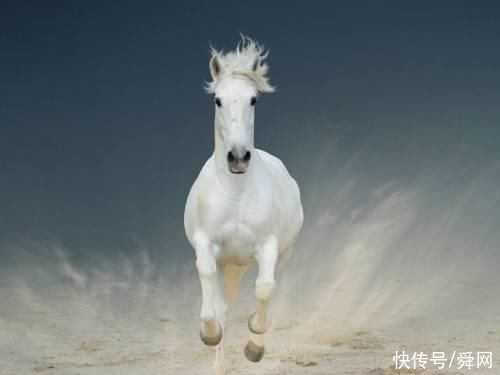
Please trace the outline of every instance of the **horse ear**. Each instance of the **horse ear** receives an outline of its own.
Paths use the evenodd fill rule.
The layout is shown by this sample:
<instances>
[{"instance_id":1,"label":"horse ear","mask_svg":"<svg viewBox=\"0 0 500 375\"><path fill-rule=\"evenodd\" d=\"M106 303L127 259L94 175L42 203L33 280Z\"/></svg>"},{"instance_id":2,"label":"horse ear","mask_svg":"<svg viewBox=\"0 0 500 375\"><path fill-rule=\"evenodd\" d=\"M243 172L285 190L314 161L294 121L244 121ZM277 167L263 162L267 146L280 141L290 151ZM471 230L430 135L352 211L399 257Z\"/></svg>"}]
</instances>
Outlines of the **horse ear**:
<instances>
[{"instance_id":1,"label":"horse ear","mask_svg":"<svg viewBox=\"0 0 500 375\"><path fill-rule=\"evenodd\" d=\"M259 67L261 62L260 57L261 56L257 56L252 64L252 71L256 72Z\"/></svg>"},{"instance_id":2,"label":"horse ear","mask_svg":"<svg viewBox=\"0 0 500 375\"><path fill-rule=\"evenodd\" d=\"M216 80L222 75L222 66L217 54L214 54L210 60L209 65L211 74L213 79Z\"/></svg>"}]
</instances>

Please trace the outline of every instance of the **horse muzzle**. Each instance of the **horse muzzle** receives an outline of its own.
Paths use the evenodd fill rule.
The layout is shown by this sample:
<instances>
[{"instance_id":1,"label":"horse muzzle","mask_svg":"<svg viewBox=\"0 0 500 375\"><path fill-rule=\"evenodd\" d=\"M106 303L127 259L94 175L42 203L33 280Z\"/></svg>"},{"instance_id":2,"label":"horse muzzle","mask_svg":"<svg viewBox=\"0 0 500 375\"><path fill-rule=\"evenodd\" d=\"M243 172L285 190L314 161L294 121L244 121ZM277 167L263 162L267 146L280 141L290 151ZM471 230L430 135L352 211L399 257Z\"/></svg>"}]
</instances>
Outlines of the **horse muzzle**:
<instances>
[{"instance_id":1,"label":"horse muzzle","mask_svg":"<svg viewBox=\"0 0 500 375\"><path fill-rule=\"evenodd\" d=\"M234 174L243 174L247 171L251 158L251 152L245 148L241 147L234 147L227 153L227 160L229 171Z\"/></svg>"}]
</instances>

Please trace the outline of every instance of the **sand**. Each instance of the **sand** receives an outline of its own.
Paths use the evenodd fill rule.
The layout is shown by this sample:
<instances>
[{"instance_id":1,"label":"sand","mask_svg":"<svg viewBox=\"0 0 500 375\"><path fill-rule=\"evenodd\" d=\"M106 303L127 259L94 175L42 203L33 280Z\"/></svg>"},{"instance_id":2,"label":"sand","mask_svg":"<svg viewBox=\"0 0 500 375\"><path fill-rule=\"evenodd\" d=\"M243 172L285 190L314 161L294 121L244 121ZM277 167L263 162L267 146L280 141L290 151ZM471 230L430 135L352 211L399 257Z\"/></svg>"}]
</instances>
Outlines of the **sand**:
<instances>
[{"instance_id":1,"label":"sand","mask_svg":"<svg viewBox=\"0 0 500 375\"><path fill-rule=\"evenodd\" d=\"M494 284L465 282L460 284L461 299L452 298L454 303L439 303L449 297L449 291L456 282L442 285L440 291L433 293L433 298L420 302L416 295L412 306L403 306L396 294L381 306L365 302L366 298L352 298L354 290L347 284L329 291L324 286L336 284L334 280L323 280L323 286L316 290L306 289L302 302L299 293L292 299L280 288L273 306L273 322L268 335L265 358L258 364L248 362L242 352L248 336L246 321L252 309L251 292L251 274L242 288L242 298L230 315L230 326L226 336L227 374L495 374L500 373L500 310L499 288ZM123 274L114 274L115 281L104 274L83 276L70 269L77 277L35 286L19 282L1 284L0 327L0 374L210 374L215 350L203 345L198 336L198 313L200 298L195 272L186 270L180 282L170 280L128 276L119 281ZM449 370L436 372L436 368L416 371L397 371L393 369L392 356L396 350L412 352L492 351L494 355L493 370L458 370L455 363ZM394 290L407 290L410 294L418 288L410 282L391 281Z\"/></svg>"},{"instance_id":2,"label":"sand","mask_svg":"<svg viewBox=\"0 0 500 375\"><path fill-rule=\"evenodd\" d=\"M262 362L255 364L246 360L242 352L248 338L247 319L253 311L253 286L255 271L249 273L244 280L239 303L231 310L225 339L228 374L300 375L305 374L500 374L500 297L498 235L494 228L494 216L488 217L482 205L476 211L469 198L484 194L473 190L454 199L453 204L432 206L414 190L398 190L391 183L370 191L362 199L352 194L354 183L348 181L332 190L331 184L314 186L306 193L306 225L290 263L278 278L278 286L271 305L272 324L267 335L266 353ZM199 338L200 287L193 260L172 263L171 257L159 261L142 249L135 254L119 255L104 251L91 253L86 263L71 258L67 249L50 244L32 246L8 245L13 259L0 263L0 374L88 375L93 374L165 374L200 375L212 373L214 349L205 347ZM437 371L433 366L413 371L400 371L393 368L393 353L403 351L428 353L444 351L449 359L452 353L486 351L493 353L493 369L459 369L456 360L447 370ZM193 254L186 241L185 252ZM165 254L172 254L171 249L165 248Z\"/></svg>"}]
</instances>

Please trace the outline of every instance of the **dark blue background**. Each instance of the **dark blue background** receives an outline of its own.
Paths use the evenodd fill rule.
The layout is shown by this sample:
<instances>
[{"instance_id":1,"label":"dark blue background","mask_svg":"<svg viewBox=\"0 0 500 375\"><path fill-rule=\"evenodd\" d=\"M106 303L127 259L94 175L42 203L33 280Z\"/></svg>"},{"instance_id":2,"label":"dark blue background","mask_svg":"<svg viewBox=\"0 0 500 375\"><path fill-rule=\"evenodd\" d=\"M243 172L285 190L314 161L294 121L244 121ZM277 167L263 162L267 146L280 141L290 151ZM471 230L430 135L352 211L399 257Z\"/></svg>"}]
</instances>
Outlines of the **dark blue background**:
<instances>
[{"instance_id":1,"label":"dark blue background","mask_svg":"<svg viewBox=\"0 0 500 375\"><path fill-rule=\"evenodd\" d=\"M307 193L307 187L323 181L336 171L324 168L321 181L311 180L309 169L320 161L325 142L336 141L336 160L326 164L333 168L355 159L353 173L366 176L367 184L382 184L386 179L412 184L417 176L432 174L440 176L432 192L469 182L481 167L499 158L500 132L500 8L497 2L448 1L282 2L189 2L26 1L0 3L0 240L7 243L26 240L55 242L75 251L106 251L132 249L141 244L174 258L189 249L183 233L183 206L191 184L213 148L213 103L201 87L208 78L209 43L226 50L234 48L242 32L270 47L271 82L278 87L277 93L263 98L258 104L256 124L256 145L281 157Z\"/></svg>"}]
</instances>

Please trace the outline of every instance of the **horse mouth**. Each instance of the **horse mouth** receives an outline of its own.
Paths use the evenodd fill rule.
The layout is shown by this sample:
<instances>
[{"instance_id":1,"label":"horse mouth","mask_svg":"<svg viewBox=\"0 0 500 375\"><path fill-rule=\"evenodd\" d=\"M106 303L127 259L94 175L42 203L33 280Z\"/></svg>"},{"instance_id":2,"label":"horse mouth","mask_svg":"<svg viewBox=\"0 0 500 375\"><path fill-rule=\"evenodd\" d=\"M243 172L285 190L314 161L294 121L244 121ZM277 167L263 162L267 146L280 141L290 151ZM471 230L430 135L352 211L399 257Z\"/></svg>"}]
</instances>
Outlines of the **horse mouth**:
<instances>
[{"instance_id":1,"label":"horse mouth","mask_svg":"<svg viewBox=\"0 0 500 375\"><path fill-rule=\"evenodd\" d=\"M246 173L246 169L244 170L234 170L231 168L229 168L230 172L233 174L242 174Z\"/></svg>"},{"instance_id":2,"label":"horse mouth","mask_svg":"<svg viewBox=\"0 0 500 375\"><path fill-rule=\"evenodd\" d=\"M229 167L229 171L233 174L243 174L247 171L248 165L247 163L239 161L239 162L234 163L230 163Z\"/></svg>"}]
</instances>

